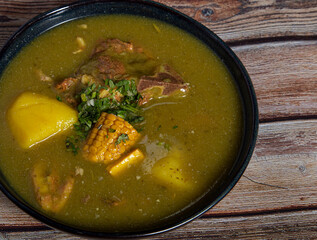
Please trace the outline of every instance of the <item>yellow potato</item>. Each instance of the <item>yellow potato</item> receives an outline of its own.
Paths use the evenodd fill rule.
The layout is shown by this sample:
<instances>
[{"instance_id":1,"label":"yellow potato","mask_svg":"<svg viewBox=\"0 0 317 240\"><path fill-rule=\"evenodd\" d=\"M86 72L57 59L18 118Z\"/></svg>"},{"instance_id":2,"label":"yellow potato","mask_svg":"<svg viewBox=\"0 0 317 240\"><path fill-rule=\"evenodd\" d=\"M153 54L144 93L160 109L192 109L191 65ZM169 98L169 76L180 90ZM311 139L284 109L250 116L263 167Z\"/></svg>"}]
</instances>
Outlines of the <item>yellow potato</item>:
<instances>
[{"instance_id":1,"label":"yellow potato","mask_svg":"<svg viewBox=\"0 0 317 240\"><path fill-rule=\"evenodd\" d=\"M19 95L13 104L8 110L7 115L7 119L13 135L21 147L26 149L50 137L71 127L77 120L77 112L66 104L55 99L31 92L25 92Z\"/></svg>"},{"instance_id":2,"label":"yellow potato","mask_svg":"<svg viewBox=\"0 0 317 240\"><path fill-rule=\"evenodd\" d=\"M186 175L185 165L182 158L181 153L177 150L173 150L168 156L161 159L156 162L152 169L152 174L159 184L169 187L180 189L191 189L193 186L193 184L188 173Z\"/></svg>"}]
</instances>

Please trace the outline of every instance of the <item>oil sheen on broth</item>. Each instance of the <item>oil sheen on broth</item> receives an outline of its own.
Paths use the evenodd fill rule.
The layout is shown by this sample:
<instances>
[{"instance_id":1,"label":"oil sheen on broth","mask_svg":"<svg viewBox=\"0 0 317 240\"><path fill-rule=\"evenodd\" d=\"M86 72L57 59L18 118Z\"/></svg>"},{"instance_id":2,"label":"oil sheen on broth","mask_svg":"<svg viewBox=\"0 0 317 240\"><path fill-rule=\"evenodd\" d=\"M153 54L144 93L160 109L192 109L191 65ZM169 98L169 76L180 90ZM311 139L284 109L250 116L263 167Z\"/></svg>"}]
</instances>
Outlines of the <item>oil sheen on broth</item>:
<instances>
[{"instance_id":1,"label":"oil sheen on broth","mask_svg":"<svg viewBox=\"0 0 317 240\"><path fill-rule=\"evenodd\" d=\"M232 165L240 145L242 130L242 114L240 98L231 76L221 61L212 51L192 36L174 27L155 20L131 16L114 15L105 17L94 17L78 20L64 24L40 36L22 50L9 65L1 77L0 100L1 113L0 118L0 164L1 170L12 186L27 202L46 214L63 222L89 229L116 231L147 227L182 210L216 184ZM136 145L145 155L145 159L140 163L132 166L119 176L113 177L107 172L105 164L87 161L81 154L75 155L65 149L65 138L71 134L71 130L60 133L28 149L23 149L18 145L11 132L6 118L7 110L22 92L28 91L56 98L56 94L46 82L40 81L36 73L39 69L56 82L74 74L75 70L88 59L99 40L110 38L130 42L147 50L158 62L165 63L173 67L189 85L189 90L185 97L169 97L157 99L145 104L143 113L145 120L142 126L141 139ZM37 163L41 163L49 169L55 169L62 179L73 173L75 181L70 197L64 207L58 212L45 212L36 200L31 174L32 170ZM170 155L177 156L181 162L181 171L189 179L184 186L170 186L162 184L152 175L152 169L157 161ZM82 52L74 54L78 46L76 40L78 36L85 40L86 46ZM82 170L81 174L74 174L77 168Z\"/></svg>"}]
</instances>

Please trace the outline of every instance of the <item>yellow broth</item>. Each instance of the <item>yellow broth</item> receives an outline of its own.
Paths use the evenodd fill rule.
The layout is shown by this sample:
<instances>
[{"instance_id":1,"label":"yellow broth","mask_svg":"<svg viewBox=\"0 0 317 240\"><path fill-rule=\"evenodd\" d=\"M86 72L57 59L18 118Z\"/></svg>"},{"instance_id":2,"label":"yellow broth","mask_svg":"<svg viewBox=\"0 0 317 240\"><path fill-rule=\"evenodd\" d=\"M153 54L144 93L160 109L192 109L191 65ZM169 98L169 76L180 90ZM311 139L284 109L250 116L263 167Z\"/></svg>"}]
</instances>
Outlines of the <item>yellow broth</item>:
<instances>
[{"instance_id":1,"label":"yellow broth","mask_svg":"<svg viewBox=\"0 0 317 240\"><path fill-rule=\"evenodd\" d=\"M1 170L12 186L24 199L36 208L42 211L36 200L30 173L35 163L42 162L51 168L55 168L63 177L75 172L76 167L84 169L83 176L76 176L74 188L65 207L59 213L44 213L58 220L76 226L88 229L117 231L148 227L184 209L216 184L230 169L239 149L242 131L242 115L241 102L235 85L230 74L222 62L209 48L189 34L177 28L155 20L132 16L113 15L87 18L64 24L40 36L22 50L9 65L1 77L0 96L0 164ZM132 167L119 177L114 178L107 173L105 164L90 163L79 154L75 156L65 150L65 139L70 131L54 136L27 150L21 149L14 139L8 127L6 116L7 109L18 95L27 90L53 97L57 97L47 83L41 82L36 74L36 70L40 69L57 82L73 74L78 67L88 59L96 43L101 39L118 38L124 41L129 41L147 50L161 62L171 65L189 85L189 94L182 98L166 98L153 101L145 107L144 115L146 120L139 147L147 156L141 164ZM165 187L156 182L151 173L151 169L156 161L168 155L169 151L158 142L168 143L172 149L180 149L185 167L183 171L190 176L190 180L194 187L186 190ZM78 36L85 40L87 47L82 53L73 54L78 48L76 41ZM117 206L112 206L111 201L118 198L123 203ZM86 23L87 30L78 26Z\"/></svg>"}]
</instances>

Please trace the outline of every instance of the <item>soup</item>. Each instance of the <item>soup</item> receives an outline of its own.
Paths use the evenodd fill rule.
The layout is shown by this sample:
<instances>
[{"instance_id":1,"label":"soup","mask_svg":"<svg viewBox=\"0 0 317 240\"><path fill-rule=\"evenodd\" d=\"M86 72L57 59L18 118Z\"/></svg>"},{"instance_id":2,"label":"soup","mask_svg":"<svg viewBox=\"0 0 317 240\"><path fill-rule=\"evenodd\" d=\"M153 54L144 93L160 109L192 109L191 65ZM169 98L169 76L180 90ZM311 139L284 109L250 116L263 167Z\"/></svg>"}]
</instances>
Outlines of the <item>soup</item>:
<instances>
[{"instance_id":1,"label":"soup","mask_svg":"<svg viewBox=\"0 0 317 240\"><path fill-rule=\"evenodd\" d=\"M34 40L20 52L8 66L1 77L0 94L0 160L0 168L9 183L25 200L45 215L72 226L99 231L126 231L149 228L185 209L211 189L217 187L223 176L229 172L239 151L243 122L241 101L236 87L230 74L220 59L207 47L194 37L179 29L156 20L126 15L112 15L85 18L66 23L51 30ZM25 126L34 126L34 121L39 124L34 128ZM63 125L57 123L61 117ZM95 115L92 121L91 114Z\"/></svg>"}]
</instances>

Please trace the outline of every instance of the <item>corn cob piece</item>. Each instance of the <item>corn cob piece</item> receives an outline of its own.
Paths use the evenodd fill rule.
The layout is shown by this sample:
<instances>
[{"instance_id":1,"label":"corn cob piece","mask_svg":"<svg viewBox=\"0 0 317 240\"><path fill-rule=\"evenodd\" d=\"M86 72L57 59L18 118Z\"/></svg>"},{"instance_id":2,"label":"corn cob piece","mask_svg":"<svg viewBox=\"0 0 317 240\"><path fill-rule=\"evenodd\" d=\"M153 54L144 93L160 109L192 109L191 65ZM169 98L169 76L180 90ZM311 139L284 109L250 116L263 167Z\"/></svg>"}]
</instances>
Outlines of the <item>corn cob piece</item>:
<instances>
[{"instance_id":1,"label":"corn cob piece","mask_svg":"<svg viewBox=\"0 0 317 240\"><path fill-rule=\"evenodd\" d=\"M84 157L91 161L96 162L102 162L106 164L110 162L118 159L134 145L140 136L140 135L133 127L133 126L123 119L117 116L103 112L92 130L89 135L83 149L83 153Z\"/></svg>"},{"instance_id":2,"label":"corn cob piece","mask_svg":"<svg viewBox=\"0 0 317 240\"><path fill-rule=\"evenodd\" d=\"M123 171L133 164L136 164L142 161L145 157L141 150L139 149L135 149L121 160L119 160L113 164L109 165L107 168L108 172L113 176L117 176L118 175Z\"/></svg>"}]
</instances>

